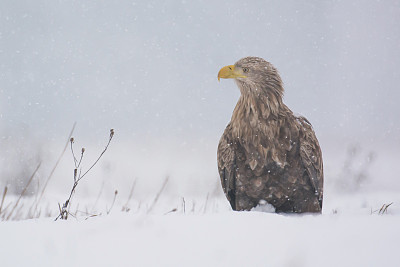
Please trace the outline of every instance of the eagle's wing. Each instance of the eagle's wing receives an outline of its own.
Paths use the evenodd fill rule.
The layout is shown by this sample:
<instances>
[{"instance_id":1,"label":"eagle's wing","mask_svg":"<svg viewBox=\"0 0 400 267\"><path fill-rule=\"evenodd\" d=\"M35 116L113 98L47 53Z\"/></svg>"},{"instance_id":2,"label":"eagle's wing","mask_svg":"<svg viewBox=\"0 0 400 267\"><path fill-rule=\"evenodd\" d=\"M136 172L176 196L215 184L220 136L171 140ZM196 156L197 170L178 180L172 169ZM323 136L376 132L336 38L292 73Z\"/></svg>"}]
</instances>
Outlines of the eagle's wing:
<instances>
[{"instance_id":1,"label":"eagle's wing","mask_svg":"<svg viewBox=\"0 0 400 267\"><path fill-rule=\"evenodd\" d=\"M323 191L323 168L322 153L319 144L312 127L311 123L307 119L303 117L296 118L301 125L300 132L300 155L303 163L309 176L311 184L314 187L315 193L318 197L321 209L322 209Z\"/></svg>"},{"instance_id":2,"label":"eagle's wing","mask_svg":"<svg viewBox=\"0 0 400 267\"><path fill-rule=\"evenodd\" d=\"M235 210L236 202L235 196L236 184L236 157L233 142L230 137L230 127L229 124L221 138L219 143L217 152L218 168L222 186L225 194L233 209Z\"/></svg>"}]
</instances>

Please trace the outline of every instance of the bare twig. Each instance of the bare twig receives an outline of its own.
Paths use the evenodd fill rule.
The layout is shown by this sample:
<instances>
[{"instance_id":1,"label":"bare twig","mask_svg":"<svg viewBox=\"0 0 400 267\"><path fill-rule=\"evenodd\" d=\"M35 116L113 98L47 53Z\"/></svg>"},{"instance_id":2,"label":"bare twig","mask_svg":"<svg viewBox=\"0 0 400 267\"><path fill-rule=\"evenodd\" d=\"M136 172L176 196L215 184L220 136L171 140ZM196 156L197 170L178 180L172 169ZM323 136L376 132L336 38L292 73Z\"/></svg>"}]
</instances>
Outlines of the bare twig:
<instances>
[{"instance_id":1,"label":"bare twig","mask_svg":"<svg viewBox=\"0 0 400 267\"><path fill-rule=\"evenodd\" d=\"M186 207L185 199L186 198L182 197L183 209L183 213L185 214L186 210L185 206Z\"/></svg>"},{"instance_id":2,"label":"bare twig","mask_svg":"<svg viewBox=\"0 0 400 267\"><path fill-rule=\"evenodd\" d=\"M84 151L85 153L85 148L83 148L81 149L81 153L79 161L77 159L74 152L73 146L74 142L74 138L72 136L70 139L70 145L71 151L73 158L75 167L77 170L80 166L82 162Z\"/></svg>"},{"instance_id":3,"label":"bare twig","mask_svg":"<svg viewBox=\"0 0 400 267\"><path fill-rule=\"evenodd\" d=\"M74 139L72 136L69 141L70 143L70 147L74 162L75 168L77 168L77 161L73 148Z\"/></svg>"},{"instance_id":4,"label":"bare twig","mask_svg":"<svg viewBox=\"0 0 400 267\"><path fill-rule=\"evenodd\" d=\"M81 167L80 166L82 162L83 157L85 150L85 148L82 148L81 150L81 154L80 159L78 163L77 167Z\"/></svg>"},{"instance_id":5,"label":"bare twig","mask_svg":"<svg viewBox=\"0 0 400 267\"><path fill-rule=\"evenodd\" d=\"M111 129L110 132L109 139L107 144L104 149L101 153L97 159L87 171L81 176L79 178L77 181L78 182L94 167L103 155L107 150L110 143L114 135L114 129Z\"/></svg>"},{"instance_id":6,"label":"bare twig","mask_svg":"<svg viewBox=\"0 0 400 267\"><path fill-rule=\"evenodd\" d=\"M158 200L167 183L169 179L169 177L167 176L164 181L162 186L158 192L152 204L148 209L147 211L148 213L151 212Z\"/></svg>"},{"instance_id":7,"label":"bare twig","mask_svg":"<svg viewBox=\"0 0 400 267\"><path fill-rule=\"evenodd\" d=\"M68 198L63 205L60 210L60 214L54 219L57 220L60 218L66 220L68 217L68 215L73 215L69 212L71 200L72 198L79 181L94 167L103 155L107 150L110 143L114 135L114 129L112 129L111 128L108 142L105 148L101 153L94 163L91 166L82 176L81 174L81 170L77 175L78 171L79 165L82 160L81 158L78 164L74 154L73 154L75 167L74 172L74 182L70 193ZM74 140L73 138L70 139L71 144L71 148ZM82 148L81 157L83 157L84 149L85 148ZM72 153L73 153L73 149L71 149Z\"/></svg>"},{"instance_id":8,"label":"bare twig","mask_svg":"<svg viewBox=\"0 0 400 267\"><path fill-rule=\"evenodd\" d=\"M20 195L17 201L12 209L8 215L6 219L7 220L9 220L12 215L14 211L17 207L19 203L20 200L25 193L31 182L33 178L37 172L40 167L41 163L39 163L37 167L29 179L28 182L23 190Z\"/></svg>"}]
</instances>

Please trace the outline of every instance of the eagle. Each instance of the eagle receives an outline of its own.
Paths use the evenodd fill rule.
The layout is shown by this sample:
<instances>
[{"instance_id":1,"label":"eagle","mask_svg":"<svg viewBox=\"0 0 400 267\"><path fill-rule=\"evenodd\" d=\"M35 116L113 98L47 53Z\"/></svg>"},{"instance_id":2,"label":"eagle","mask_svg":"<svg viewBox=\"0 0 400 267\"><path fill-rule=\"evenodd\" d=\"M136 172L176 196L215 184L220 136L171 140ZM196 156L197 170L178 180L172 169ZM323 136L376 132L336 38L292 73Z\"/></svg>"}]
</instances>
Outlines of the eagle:
<instances>
[{"instance_id":1,"label":"eagle","mask_svg":"<svg viewBox=\"0 0 400 267\"><path fill-rule=\"evenodd\" d=\"M227 126L220 140L217 151L218 169L223 190L234 211L250 210L258 206L267 204L272 205L276 213L321 213L323 198L323 165L321 149L311 124L305 117L295 115L283 102L283 83L277 70L270 62L258 57L246 57L239 60L233 65L223 67L218 74L218 78L233 79L239 88L241 94L232 115L231 120Z\"/></svg>"}]
</instances>

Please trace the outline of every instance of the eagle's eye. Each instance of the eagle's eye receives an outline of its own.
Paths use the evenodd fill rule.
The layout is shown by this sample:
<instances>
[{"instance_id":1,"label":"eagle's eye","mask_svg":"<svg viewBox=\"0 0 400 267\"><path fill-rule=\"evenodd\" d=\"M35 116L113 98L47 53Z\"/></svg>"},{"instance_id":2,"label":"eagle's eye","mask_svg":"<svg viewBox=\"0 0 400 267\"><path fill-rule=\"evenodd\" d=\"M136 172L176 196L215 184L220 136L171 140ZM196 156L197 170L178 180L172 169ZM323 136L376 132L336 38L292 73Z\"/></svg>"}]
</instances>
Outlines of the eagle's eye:
<instances>
[{"instance_id":1,"label":"eagle's eye","mask_svg":"<svg viewBox=\"0 0 400 267\"><path fill-rule=\"evenodd\" d=\"M245 67L243 69L244 74L245 73L249 72L249 68Z\"/></svg>"}]
</instances>

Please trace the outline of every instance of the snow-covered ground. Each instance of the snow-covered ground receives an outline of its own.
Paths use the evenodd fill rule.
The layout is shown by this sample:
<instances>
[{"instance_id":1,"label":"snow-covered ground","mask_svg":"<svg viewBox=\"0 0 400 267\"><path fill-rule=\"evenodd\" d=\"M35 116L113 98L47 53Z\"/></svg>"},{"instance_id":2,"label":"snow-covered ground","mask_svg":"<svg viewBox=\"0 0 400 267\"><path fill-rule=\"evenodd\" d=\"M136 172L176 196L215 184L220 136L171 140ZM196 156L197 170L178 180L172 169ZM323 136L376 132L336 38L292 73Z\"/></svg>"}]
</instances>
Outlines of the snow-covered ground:
<instances>
[{"instance_id":1,"label":"snow-covered ground","mask_svg":"<svg viewBox=\"0 0 400 267\"><path fill-rule=\"evenodd\" d=\"M1 266L211 266L398 266L399 258L397 253L400 247L400 196L397 182L393 169L395 157L388 153L381 155L373 165L370 161L364 164L365 156L360 152L360 160L355 156L343 163L344 155L337 158L329 153L325 153L325 185L323 215L283 215L256 211L248 212L233 212L222 194L215 165L214 150L192 146L185 155L185 146L175 145L175 154L168 154L169 147L156 149L144 144L150 150L139 149L133 152L128 145L121 145L122 149L117 145L112 146L92 172L79 183L71 205L71 211L77 218L70 216L67 221L53 221L57 214L57 204L65 201L71 188L73 164L69 152L63 157L52 178L38 209L42 213L38 219L26 219L37 195L22 199L11 218L18 221L3 221L0 225L0 250ZM54 159L48 161L34 180L31 190L36 191L36 184L40 187L47 176ZM9 213L17 198L9 194L5 198L2 213ZM84 170L90 165L91 159L88 153L88 159L84 159ZM391 204L383 214L378 213L384 204ZM167 174L169 178L165 188L161 190ZM128 197L133 184L135 184L132 197ZM115 190L118 190L114 206Z\"/></svg>"},{"instance_id":2,"label":"snow-covered ground","mask_svg":"<svg viewBox=\"0 0 400 267\"><path fill-rule=\"evenodd\" d=\"M348 195L326 194L324 211L322 215L284 215L260 212L231 212L224 197L211 197L207 199L186 199L184 205L182 199L173 199L162 195L154 207L149 213L149 207L153 203L152 199L140 205L135 199L129 203L130 212L121 211L121 204L118 200L108 216L105 209L101 215L93 217L83 215L64 221L54 221L54 217L17 221L2 222L0 229L0 244L1 266L206 266L398 266L399 259L398 255L400 235L400 195L387 193L382 194L362 193ZM394 202L383 215L379 215L377 210L388 201Z\"/></svg>"}]
</instances>

